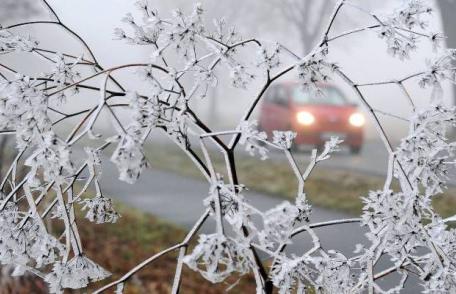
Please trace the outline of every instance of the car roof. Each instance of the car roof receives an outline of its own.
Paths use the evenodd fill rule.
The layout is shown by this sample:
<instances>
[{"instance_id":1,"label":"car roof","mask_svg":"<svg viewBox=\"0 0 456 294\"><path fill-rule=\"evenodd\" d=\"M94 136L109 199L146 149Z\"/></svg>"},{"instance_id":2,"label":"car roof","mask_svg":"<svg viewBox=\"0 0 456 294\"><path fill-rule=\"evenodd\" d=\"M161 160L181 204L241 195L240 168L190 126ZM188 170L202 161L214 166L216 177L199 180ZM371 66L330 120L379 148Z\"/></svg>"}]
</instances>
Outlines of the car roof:
<instances>
[{"instance_id":1,"label":"car roof","mask_svg":"<svg viewBox=\"0 0 456 294\"><path fill-rule=\"evenodd\" d=\"M275 86L282 86L289 87L302 84L298 81L281 81L283 82L276 83ZM323 82L319 82L316 84L320 87L325 88L339 88L338 86L333 83L326 82L322 83Z\"/></svg>"}]
</instances>

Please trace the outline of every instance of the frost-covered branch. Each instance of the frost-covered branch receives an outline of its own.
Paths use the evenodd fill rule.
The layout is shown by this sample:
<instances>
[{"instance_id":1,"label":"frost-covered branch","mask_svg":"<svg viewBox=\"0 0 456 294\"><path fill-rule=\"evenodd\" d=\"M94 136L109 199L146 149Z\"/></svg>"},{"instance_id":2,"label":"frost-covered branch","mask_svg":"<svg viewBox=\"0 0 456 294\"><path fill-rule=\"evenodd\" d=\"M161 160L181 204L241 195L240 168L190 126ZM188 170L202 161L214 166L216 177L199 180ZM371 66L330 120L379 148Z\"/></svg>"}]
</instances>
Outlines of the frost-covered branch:
<instances>
[{"instance_id":1,"label":"frost-covered branch","mask_svg":"<svg viewBox=\"0 0 456 294\"><path fill-rule=\"evenodd\" d=\"M99 182L104 155L108 155L119 171L119 179L133 184L149 166L144 147L153 131L165 134L189 157L207 181L209 193L202 203L207 209L183 241L148 258L120 278L99 289L96 294L115 287L120 294L133 275L165 254L178 251L172 293L179 293L184 265L213 283L223 282L233 274L254 276L258 293L288 293L293 290L303 293L310 289L324 293L387 293L402 289L411 274L417 276L423 288L430 293L454 291L456 231L447 227L455 218L442 219L432 206L432 199L444 190L449 171L455 164L455 143L447 138L448 129L455 126L455 109L443 105L441 84L445 81L456 82L456 51L439 49L442 35L428 32L427 19L432 12L425 1L410 0L389 15L381 16L345 0L338 1L317 45L303 57L280 44L254 38L244 38L223 20L207 26L203 7L197 4L189 15L176 9L170 17L163 17L145 0L138 1L137 5L142 15L141 21L128 13L122 20L128 28L115 28L115 38L137 46L148 46L151 51L151 62L126 64L103 68L84 39L64 23L51 6L42 0L55 20L27 22L0 28L0 54L27 53L48 63L50 69L37 76L23 75L6 64L0 64L0 135L15 135L18 152L0 182L0 262L15 266L16 275L29 271L45 279L52 292L60 293L66 288L77 289L107 277L110 273L86 257L78 226L76 209L81 209L88 220L98 224L116 222L120 217ZM293 154L294 131L279 130L269 134L259 130L252 116L267 90L279 79L293 72L304 91L322 96L322 85L336 75L351 88L368 113L388 154L388 168L384 188L363 197L363 212L360 218L312 223L312 207L307 198L305 185L320 162L330 159L342 141L335 137L330 139L321 151L313 150L308 166L300 166ZM434 46L436 56L419 72L385 81L356 81L329 56L334 41L374 31L385 42L388 53L402 60L412 58L420 40L426 40ZM283 153L296 179L297 188L296 199L262 211L250 204L237 169L235 153L240 146L250 155L266 160L271 148ZM207 94L210 87L219 87L220 72L228 72L232 87L250 88L253 80L261 79L262 83L237 124L230 129L215 132L192 109L191 102L197 99L212 99ZM57 26L81 43L85 51L81 54L61 53L41 47L34 38L21 36L15 29L38 24ZM318 234L321 227L343 225L363 226L368 244L353 244L354 256L348 257L329 245L323 246ZM363 89L380 85L398 87L411 110L411 117L400 117L388 110L373 109ZM333 30L339 16L350 11L357 8L376 22L334 36ZM379 118L379 114L397 118L410 123L409 133L395 149ZM127 89L111 74L133 68L146 86L143 90ZM93 103L73 112L62 111L62 105L70 104L80 89L97 96ZM431 91L428 107L419 108L407 84L414 82ZM310 250L290 254L284 249L301 233L309 237ZM190 250L189 244L197 235L199 228L210 218L217 224L214 232L199 235L196 246ZM378 285L378 280L393 273L399 274L401 279L387 291ZM106 112L115 133L97 130L101 112ZM44 224L51 218L62 223L65 229L57 233ZM214 152L220 152L224 159L224 172L214 164ZM381 270L379 264L380 258L389 258L395 266ZM72 153L84 149L84 160L80 163ZM26 168L26 176L16 175L16 169L22 165ZM57 127L65 123L71 125L70 131L63 132ZM392 180L399 181L399 189L393 190ZM268 268L263 257L273 261ZM202 158L194 148L202 149Z\"/></svg>"}]
</instances>

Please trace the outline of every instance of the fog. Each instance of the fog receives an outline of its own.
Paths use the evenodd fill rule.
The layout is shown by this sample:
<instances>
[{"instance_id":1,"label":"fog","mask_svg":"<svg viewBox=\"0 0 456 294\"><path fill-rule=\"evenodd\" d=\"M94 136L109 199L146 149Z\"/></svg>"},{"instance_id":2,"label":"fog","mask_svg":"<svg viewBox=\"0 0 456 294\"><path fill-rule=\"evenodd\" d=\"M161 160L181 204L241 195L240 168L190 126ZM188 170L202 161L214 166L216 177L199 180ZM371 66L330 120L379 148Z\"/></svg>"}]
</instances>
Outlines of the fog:
<instances>
[{"instance_id":1,"label":"fog","mask_svg":"<svg viewBox=\"0 0 456 294\"><path fill-rule=\"evenodd\" d=\"M50 2L64 23L81 35L92 49L99 62L106 68L125 63L148 62L153 48L128 45L113 39L113 29L124 25L120 19L128 12L136 12L133 0L67 0L63 1L51 0ZM411 60L401 61L392 58L386 52L385 41L378 39L376 31L359 33L339 40L331 44L330 59L337 62L354 80L360 83L377 80L384 80L409 74L425 68L427 59L434 55L431 45L423 43L418 51L413 54ZM301 45L297 31L282 14L278 13L279 6L257 6L259 0L231 1L207 0L203 2L207 10L209 18L218 18L226 15L228 23L236 24L244 37L256 36L260 39L273 42L278 41L296 52L301 52ZM194 102L194 106L204 119L217 119L216 124L218 128L233 127L245 108L251 100L262 79L258 77L256 82L246 92L226 87L221 91L213 92L207 98ZM41 46L58 51L80 55L83 50L74 39L60 32L55 26L41 25L32 28L29 26L21 31L38 36ZM410 110L406 101L397 87L383 86L368 89L364 92L374 108L391 112L399 116L407 114ZM339 32L365 25L372 22L356 9L345 8L342 12L334 32ZM1 56L2 62L14 65L27 72L42 72L44 64L40 61L19 57L14 60ZM182 0L151 1L162 14L169 14L171 9L179 7L187 11L191 9L194 1ZM382 121L390 135L397 138L405 133L407 125L399 120L382 116ZM390 10L401 1L355 1L380 13ZM420 89L415 80L406 85L419 104L428 103L431 92ZM130 71L116 75L128 88L135 89L144 87L141 81ZM332 82L339 85L350 99L356 101L354 94L337 79ZM438 11L431 25L435 31L442 31ZM446 102L452 103L452 89L447 83L444 88ZM41 14L33 16L33 19L51 19L46 10L40 9ZM370 123L366 131L366 137L371 138L377 137ZM17 21L14 17L0 21L5 24ZM294 75L284 76L283 80L294 80ZM211 105L212 96L216 102L216 106ZM319 16L310 14L316 21ZM220 69L222 76L227 76ZM223 77L220 82L224 84Z\"/></svg>"}]
</instances>

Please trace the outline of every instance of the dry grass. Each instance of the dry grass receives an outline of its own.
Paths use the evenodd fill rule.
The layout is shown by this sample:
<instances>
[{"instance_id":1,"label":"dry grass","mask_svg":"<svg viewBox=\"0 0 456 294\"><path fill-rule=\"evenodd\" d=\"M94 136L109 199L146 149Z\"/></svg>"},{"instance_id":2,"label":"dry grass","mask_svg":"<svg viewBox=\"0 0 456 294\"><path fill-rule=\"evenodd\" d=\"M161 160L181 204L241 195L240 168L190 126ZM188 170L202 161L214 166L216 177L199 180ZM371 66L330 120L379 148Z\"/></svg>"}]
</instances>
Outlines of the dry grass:
<instances>
[{"instance_id":1,"label":"dry grass","mask_svg":"<svg viewBox=\"0 0 456 294\"><path fill-rule=\"evenodd\" d=\"M65 293L89 293L103 285L118 278L143 260L166 248L176 244L184 238L185 231L174 225L161 221L150 215L119 204L115 204L122 216L116 224L95 225L80 217L79 227L85 251L88 256L114 274L109 279L93 284L90 288L79 291L65 291ZM126 283L124 294L163 293L170 293L176 262L177 252L162 257L142 270ZM199 274L192 271L184 266L182 286L182 293L196 294L205 293L211 294L224 293L229 286L237 281L238 277L234 277L226 283L214 285L202 278ZM46 285L40 278L3 279L0 294L25 293L43 294L48 292ZM230 293L255 293L254 281L252 277L246 275ZM113 293L114 289L104 293Z\"/></svg>"},{"instance_id":2,"label":"dry grass","mask_svg":"<svg viewBox=\"0 0 456 294\"><path fill-rule=\"evenodd\" d=\"M141 261L158 252L181 241L186 232L176 226L163 222L149 215L122 205L117 205L123 217L117 224L97 225L81 219L80 226L87 255L113 273L111 280L117 278ZM318 167L306 183L306 192L312 204L353 214L359 214L362 208L360 197L367 194L369 190L379 189L383 186L384 178ZM296 191L296 181L287 163L279 160L265 161L242 155L237 155L238 175L241 182L251 189L283 198L294 199ZM174 253L163 257L156 263L147 267L128 282L125 293L133 294L140 293L169 293L176 262L176 254ZM203 178L192 163L180 150L155 146L147 148L147 154L154 168L163 169L192 177ZM198 274L185 268L182 293L224 293L230 284L211 285ZM0 294L23 293L47 293L46 285L39 279L1 280ZM456 211L456 202L455 189L450 189L443 195L436 198L434 202L437 211L445 216L454 215ZM252 277L243 277L240 283L229 293L254 293L254 282ZM222 173L225 167L222 158L217 158L213 161L218 172ZM89 291L98 288L101 283L92 287ZM69 291L65 293L85 293L87 292ZM235 283L236 276L230 282Z\"/></svg>"}]
</instances>

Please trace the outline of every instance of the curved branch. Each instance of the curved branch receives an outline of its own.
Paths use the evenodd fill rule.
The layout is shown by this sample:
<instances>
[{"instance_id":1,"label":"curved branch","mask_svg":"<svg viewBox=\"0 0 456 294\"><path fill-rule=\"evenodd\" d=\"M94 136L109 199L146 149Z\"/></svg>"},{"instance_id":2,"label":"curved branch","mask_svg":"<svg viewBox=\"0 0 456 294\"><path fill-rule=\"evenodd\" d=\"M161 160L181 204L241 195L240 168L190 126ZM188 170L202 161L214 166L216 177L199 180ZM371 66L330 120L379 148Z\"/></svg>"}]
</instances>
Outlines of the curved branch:
<instances>
[{"instance_id":1,"label":"curved branch","mask_svg":"<svg viewBox=\"0 0 456 294\"><path fill-rule=\"evenodd\" d=\"M136 266L127 273L117 280L95 291L94 294L98 294L103 292L108 289L113 287L126 281L143 268L154 261L162 256L182 247L187 247L189 243L193 237L197 232L203 224L209 215L210 210L207 210L200 218L195 224L183 241L156 254L145 260ZM179 262L182 262L183 257L179 256Z\"/></svg>"}]
</instances>

